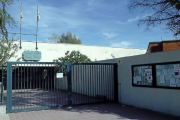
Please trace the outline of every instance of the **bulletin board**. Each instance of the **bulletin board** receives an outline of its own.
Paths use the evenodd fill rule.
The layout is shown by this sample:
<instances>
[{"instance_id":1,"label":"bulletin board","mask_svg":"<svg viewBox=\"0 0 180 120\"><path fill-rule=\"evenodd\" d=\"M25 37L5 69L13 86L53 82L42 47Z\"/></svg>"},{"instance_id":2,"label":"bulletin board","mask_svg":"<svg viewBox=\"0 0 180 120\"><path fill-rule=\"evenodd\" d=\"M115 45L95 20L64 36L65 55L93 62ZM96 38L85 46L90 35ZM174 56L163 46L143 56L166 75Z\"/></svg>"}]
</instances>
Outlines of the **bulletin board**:
<instances>
[{"instance_id":1,"label":"bulletin board","mask_svg":"<svg viewBox=\"0 0 180 120\"><path fill-rule=\"evenodd\" d=\"M180 88L180 63L176 63L172 64L168 64L156 65L156 85L162 87L178 88Z\"/></svg>"},{"instance_id":2,"label":"bulletin board","mask_svg":"<svg viewBox=\"0 0 180 120\"><path fill-rule=\"evenodd\" d=\"M133 65L131 66L132 74L132 86L139 87L144 87L159 88L176 89L180 89L180 61L175 61L177 62L173 62L155 63L147 64Z\"/></svg>"},{"instance_id":3,"label":"bulletin board","mask_svg":"<svg viewBox=\"0 0 180 120\"><path fill-rule=\"evenodd\" d=\"M152 69L152 65L145 65L139 66L139 65L137 66L132 66L132 85L135 86L152 86L153 84L153 80L152 71L153 73Z\"/></svg>"}]
</instances>

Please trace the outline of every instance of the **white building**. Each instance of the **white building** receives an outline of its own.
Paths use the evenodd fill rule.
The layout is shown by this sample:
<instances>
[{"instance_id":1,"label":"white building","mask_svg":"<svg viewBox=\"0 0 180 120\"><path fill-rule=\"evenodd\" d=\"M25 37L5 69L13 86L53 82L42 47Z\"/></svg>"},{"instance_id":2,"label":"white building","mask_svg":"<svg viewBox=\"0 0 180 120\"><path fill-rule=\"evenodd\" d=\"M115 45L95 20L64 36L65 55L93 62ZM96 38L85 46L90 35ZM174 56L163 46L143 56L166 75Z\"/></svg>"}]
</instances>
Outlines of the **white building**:
<instances>
[{"instance_id":1,"label":"white building","mask_svg":"<svg viewBox=\"0 0 180 120\"><path fill-rule=\"evenodd\" d=\"M53 43L39 42L37 43L38 47L38 51L41 51L41 60L38 62L53 62L54 59L65 56L65 52L68 51L78 50L83 54L87 55L91 60L92 61L104 60L108 59L124 57L128 56L132 56L136 55L145 54L146 52L146 50L145 49L141 49L123 48L108 47L98 46L92 46L76 44L69 44L57 43ZM17 58L12 58L8 61L16 61L18 57L19 58L22 57L22 53L26 50L33 51L37 51L35 50L36 44L36 42L24 41L22 41L22 49L19 49L17 53L16 52ZM19 44L19 41L16 42ZM23 59L19 60L22 61L22 60Z\"/></svg>"}]
</instances>

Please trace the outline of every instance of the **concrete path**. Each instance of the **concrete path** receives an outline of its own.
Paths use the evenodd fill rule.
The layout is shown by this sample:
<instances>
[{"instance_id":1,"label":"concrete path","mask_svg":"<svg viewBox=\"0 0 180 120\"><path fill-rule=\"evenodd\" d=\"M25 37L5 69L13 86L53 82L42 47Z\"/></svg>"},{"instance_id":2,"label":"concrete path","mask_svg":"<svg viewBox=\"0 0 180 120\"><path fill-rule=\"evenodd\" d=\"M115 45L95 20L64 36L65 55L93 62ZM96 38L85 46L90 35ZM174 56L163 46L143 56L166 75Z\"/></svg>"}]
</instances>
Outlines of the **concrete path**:
<instances>
[{"instance_id":1,"label":"concrete path","mask_svg":"<svg viewBox=\"0 0 180 120\"><path fill-rule=\"evenodd\" d=\"M56 109L49 110L35 111L25 112L13 113L9 114L10 120L112 120L129 119L148 120L180 120L180 118L169 115L164 114L143 109L137 108L131 106L127 106L119 104L107 103L109 104L96 104L92 105L76 106L68 108Z\"/></svg>"},{"instance_id":2,"label":"concrete path","mask_svg":"<svg viewBox=\"0 0 180 120\"><path fill-rule=\"evenodd\" d=\"M7 115L6 112L6 106L4 105L0 105L0 120L10 120L9 117L8 113Z\"/></svg>"},{"instance_id":3,"label":"concrete path","mask_svg":"<svg viewBox=\"0 0 180 120\"><path fill-rule=\"evenodd\" d=\"M9 117L9 115L7 114L1 114L0 112L0 120L10 120Z\"/></svg>"}]
</instances>

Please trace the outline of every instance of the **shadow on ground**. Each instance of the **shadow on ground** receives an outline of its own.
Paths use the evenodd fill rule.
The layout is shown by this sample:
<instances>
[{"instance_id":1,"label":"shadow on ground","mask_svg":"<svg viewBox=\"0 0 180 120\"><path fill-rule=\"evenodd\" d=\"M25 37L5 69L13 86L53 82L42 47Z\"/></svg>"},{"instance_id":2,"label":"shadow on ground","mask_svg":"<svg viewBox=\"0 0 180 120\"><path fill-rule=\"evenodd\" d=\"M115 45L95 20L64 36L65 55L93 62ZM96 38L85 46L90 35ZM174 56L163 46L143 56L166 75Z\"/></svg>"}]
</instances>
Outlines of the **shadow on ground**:
<instances>
[{"instance_id":1,"label":"shadow on ground","mask_svg":"<svg viewBox=\"0 0 180 120\"><path fill-rule=\"evenodd\" d=\"M89 112L101 114L114 115L118 117L118 119L131 119L148 120L180 120L180 117L176 117L174 116L161 113L152 111L150 110L138 108L131 106L124 105L120 104L112 103L108 103L104 104L96 104L90 105L78 106L68 107L60 109L56 109L56 110L63 111L77 112L82 113L87 113L85 112L91 113Z\"/></svg>"},{"instance_id":2,"label":"shadow on ground","mask_svg":"<svg viewBox=\"0 0 180 120\"><path fill-rule=\"evenodd\" d=\"M21 89L19 90L13 90L12 93L12 110L17 109L15 110L19 109L23 111L22 109L29 108L35 108L47 106L52 107L56 107L61 106L68 105L68 91L66 90L54 90L50 91L39 89ZM74 105L92 103L96 103L105 102L108 100L100 97L93 97L86 95L76 93L72 92L72 104ZM4 101L6 101L7 97L6 92L6 90L4 96Z\"/></svg>"}]
</instances>

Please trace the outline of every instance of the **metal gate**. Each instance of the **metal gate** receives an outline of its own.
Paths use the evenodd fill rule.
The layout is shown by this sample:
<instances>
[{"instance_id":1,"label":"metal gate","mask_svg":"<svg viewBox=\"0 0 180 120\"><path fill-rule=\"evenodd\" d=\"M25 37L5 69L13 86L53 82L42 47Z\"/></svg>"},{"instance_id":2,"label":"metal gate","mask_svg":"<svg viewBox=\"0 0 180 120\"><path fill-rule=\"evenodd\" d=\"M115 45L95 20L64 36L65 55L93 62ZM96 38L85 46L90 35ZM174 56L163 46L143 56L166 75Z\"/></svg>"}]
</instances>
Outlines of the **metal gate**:
<instances>
[{"instance_id":1,"label":"metal gate","mask_svg":"<svg viewBox=\"0 0 180 120\"><path fill-rule=\"evenodd\" d=\"M73 105L77 105L94 103L113 102L118 102L118 90L117 71L117 64L111 63L77 63L72 65L71 83L72 85L72 99L73 97L72 103Z\"/></svg>"},{"instance_id":2,"label":"metal gate","mask_svg":"<svg viewBox=\"0 0 180 120\"><path fill-rule=\"evenodd\" d=\"M40 110L44 109L57 108L64 106L78 105L94 103L111 102L118 101L118 93L117 87L118 89L117 78L117 64L87 63L82 64L80 63L68 63L38 62L8 62L7 65L7 113L14 112L36 110ZM58 73L63 73L63 78L57 78Z\"/></svg>"}]
</instances>

